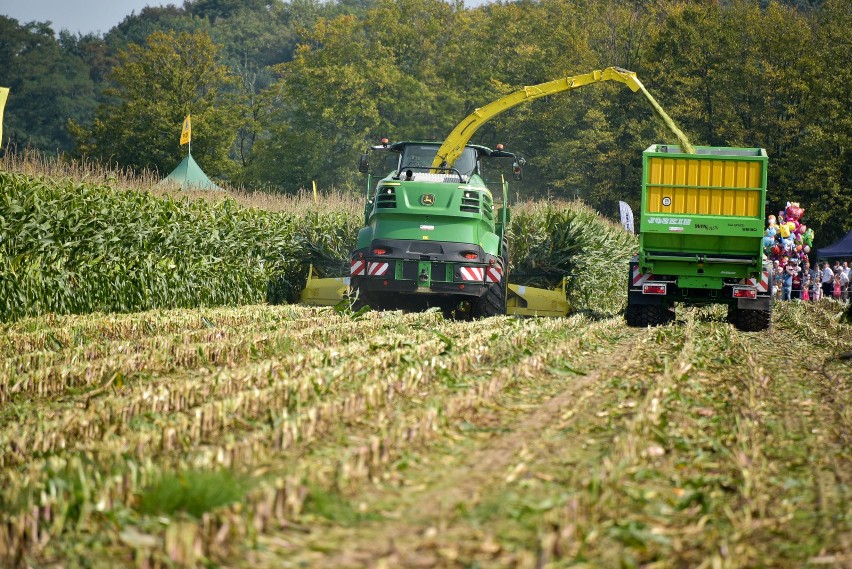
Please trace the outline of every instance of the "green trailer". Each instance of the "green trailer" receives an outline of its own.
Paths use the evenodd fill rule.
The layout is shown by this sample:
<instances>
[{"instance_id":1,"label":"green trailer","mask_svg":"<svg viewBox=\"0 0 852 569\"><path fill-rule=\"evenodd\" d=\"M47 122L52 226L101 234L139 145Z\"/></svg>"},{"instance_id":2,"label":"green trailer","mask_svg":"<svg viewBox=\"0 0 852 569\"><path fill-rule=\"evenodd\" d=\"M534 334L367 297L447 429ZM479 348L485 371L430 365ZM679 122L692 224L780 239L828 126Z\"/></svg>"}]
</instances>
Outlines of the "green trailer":
<instances>
[{"instance_id":1,"label":"green trailer","mask_svg":"<svg viewBox=\"0 0 852 569\"><path fill-rule=\"evenodd\" d=\"M673 318L675 304L727 304L729 321L739 329L753 331L769 329L771 321L772 299L770 280L771 267L764 262L762 242L765 209L768 159L764 149L754 148L696 147L694 154L685 153L677 145L653 145L643 152L643 179L638 254L631 260L626 318L628 325L639 326L662 324Z\"/></svg>"}]
</instances>

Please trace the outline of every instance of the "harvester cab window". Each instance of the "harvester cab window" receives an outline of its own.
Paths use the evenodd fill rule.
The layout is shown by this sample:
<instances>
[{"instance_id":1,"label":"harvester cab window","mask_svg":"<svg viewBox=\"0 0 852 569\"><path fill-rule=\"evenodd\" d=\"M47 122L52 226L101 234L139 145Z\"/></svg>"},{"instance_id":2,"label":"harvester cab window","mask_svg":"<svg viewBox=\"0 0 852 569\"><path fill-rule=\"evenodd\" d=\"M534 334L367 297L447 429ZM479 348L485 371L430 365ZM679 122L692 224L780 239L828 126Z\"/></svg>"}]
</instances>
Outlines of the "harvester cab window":
<instances>
[{"instance_id":1,"label":"harvester cab window","mask_svg":"<svg viewBox=\"0 0 852 569\"><path fill-rule=\"evenodd\" d=\"M454 166L463 176L469 176L476 172L477 165L476 152L473 148L465 148L461 156L455 162Z\"/></svg>"},{"instance_id":2,"label":"harvester cab window","mask_svg":"<svg viewBox=\"0 0 852 569\"><path fill-rule=\"evenodd\" d=\"M412 144L406 146L402 156L401 167L403 171L407 168L412 168L423 171L431 166L438 149L438 145L424 145ZM453 166L462 176L468 177L476 171L476 151L472 148L465 148L462 153Z\"/></svg>"},{"instance_id":3,"label":"harvester cab window","mask_svg":"<svg viewBox=\"0 0 852 569\"><path fill-rule=\"evenodd\" d=\"M400 153L394 152L378 152L379 157L379 163L378 172L385 173L392 170L396 172L399 168Z\"/></svg>"}]
</instances>

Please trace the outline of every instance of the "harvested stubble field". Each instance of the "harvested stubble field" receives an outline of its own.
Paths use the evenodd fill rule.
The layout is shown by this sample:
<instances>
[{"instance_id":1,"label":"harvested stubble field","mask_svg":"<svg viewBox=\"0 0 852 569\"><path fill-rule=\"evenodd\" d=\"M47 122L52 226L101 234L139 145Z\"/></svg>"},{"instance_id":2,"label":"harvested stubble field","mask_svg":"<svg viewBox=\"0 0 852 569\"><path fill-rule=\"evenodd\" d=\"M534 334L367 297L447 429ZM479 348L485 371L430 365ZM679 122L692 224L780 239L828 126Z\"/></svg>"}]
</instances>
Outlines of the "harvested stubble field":
<instances>
[{"instance_id":1,"label":"harvested stubble field","mask_svg":"<svg viewBox=\"0 0 852 569\"><path fill-rule=\"evenodd\" d=\"M191 566L271 567L852 567L850 523L850 359L852 332L833 301L813 305L779 304L771 332L751 335L733 330L718 308L682 310L676 323L654 329L627 329L620 316L577 315L561 319L496 318L473 322L445 321L440 314L367 313L361 316L302 306L180 309L119 315L43 316L3 325L0 377L0 565L44 567Z\"/></svg>"},{"instance_id":2,"label":"harvested stubble field","mask_svg":"<svg viewBox=\"0 0 852 569\"><path fill-rule=\"evenodd\" d=\"M677 322L655 329L627 329L619 312L625 297L626 264L636 240L578 203L522 203L513 214L513 274L553 284L566 272L572 276L569 294L578 314L560 319L495 318L473 322L446 321L440 314L352 313L325 308L255 303L292 298L308 269L346 256L361 220L362 201L349 196L277 198L235 194L189 199L119 173L65 169L65 164L5 164L0 187L0 567L705 567L852 567L849 494L852 467L850 404L852 333L835 302L777 305L773 328L766 334L744 334L727 325L719 308L681 310Z\"/></svg>"}]
</instances>

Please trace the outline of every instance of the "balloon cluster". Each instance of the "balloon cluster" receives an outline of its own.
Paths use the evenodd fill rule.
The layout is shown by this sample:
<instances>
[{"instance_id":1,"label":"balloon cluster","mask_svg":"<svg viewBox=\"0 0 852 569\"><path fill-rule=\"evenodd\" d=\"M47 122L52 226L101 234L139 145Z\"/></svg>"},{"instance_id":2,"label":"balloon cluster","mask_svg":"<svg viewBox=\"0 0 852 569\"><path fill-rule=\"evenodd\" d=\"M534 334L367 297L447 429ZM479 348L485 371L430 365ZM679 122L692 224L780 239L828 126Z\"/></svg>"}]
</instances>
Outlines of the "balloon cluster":
<instances>
[{"instance_id":1,"label":"balloon cluster","mask_svg":"<svg viewBox=\"0 0 852 569\"><path fill-rule=\"evenodd\" d=\"M785 209L779 211L778 216L768 215L768 225L763 237L764 253L767 258L776 261L783 267L790 263L797 264L807 262L815 232L800 221L805 210L796 203L787 202Z\"/></svg>"}]
</instances>

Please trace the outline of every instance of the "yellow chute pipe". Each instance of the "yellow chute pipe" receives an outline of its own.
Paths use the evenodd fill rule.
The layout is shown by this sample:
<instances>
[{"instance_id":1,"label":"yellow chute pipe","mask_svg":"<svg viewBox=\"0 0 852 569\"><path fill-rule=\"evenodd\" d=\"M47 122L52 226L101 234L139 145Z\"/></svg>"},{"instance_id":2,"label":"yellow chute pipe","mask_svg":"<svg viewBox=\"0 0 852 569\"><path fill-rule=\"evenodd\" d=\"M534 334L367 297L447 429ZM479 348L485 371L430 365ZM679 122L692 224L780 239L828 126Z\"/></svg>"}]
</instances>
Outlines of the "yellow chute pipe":
<instances>
[{"instance_id":1,"label":"yellow chute pipe","mask_svg":"<svg viewBox=\"0 0 852 569\"><path fill-rule=\"evenodd\" d=\"M432 164L432 168L450 168L461 154L465 146L479 127L494 116L523 102L566 91L601 81L614 80L624 83L634 92L644 88L635 73L616 67L610 67L603 70L597 70L584 74L555 80L527 87L500 98L481 108L477 109L458 124L442 144Z\"/></svg>"}]
</instances>

